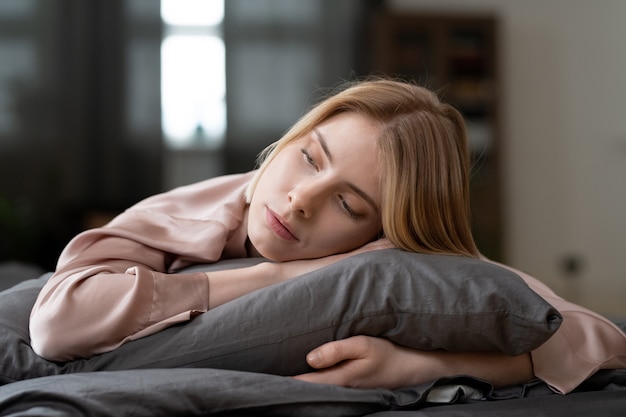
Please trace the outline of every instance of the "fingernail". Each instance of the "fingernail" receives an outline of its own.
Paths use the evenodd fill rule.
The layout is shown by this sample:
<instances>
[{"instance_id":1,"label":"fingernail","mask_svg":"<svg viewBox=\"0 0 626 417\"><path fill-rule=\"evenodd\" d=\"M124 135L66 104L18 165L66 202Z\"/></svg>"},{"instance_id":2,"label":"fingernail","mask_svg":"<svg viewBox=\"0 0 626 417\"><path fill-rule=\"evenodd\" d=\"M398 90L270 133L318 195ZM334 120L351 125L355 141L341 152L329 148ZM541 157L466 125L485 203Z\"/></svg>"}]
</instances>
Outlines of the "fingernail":
<instances>
[{"instance_id":1,"label":"fingernail","mask_svg":"<svg viewBox=\"0 0 626 417\"><path fill-rule=\"evenodd\" d=\"M312 352L307 355L307 361L310 365L314 366L319 363L320 363L321 358L318 352Z\"/></svg>"}]
</instances>

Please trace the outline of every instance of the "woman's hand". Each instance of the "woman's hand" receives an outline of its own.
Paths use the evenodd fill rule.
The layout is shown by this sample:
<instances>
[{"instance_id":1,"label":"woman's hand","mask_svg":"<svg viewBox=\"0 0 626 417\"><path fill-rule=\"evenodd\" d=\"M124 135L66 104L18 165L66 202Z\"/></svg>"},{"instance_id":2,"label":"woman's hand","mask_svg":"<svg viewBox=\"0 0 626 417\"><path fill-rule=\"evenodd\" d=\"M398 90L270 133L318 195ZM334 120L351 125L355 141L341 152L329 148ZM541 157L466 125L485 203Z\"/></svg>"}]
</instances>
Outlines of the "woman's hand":
<instances>
[{"instance_id":1,"label":"woman's hand","mask_svg":"<svg viewBox=\"0 0 626 417\"><path fill-rule=\"evenodd\" d=\"M422 379L417 369L413 370L412 358L409 349L398 346L385 339L365 336L355 336L350 338L327 343L309 353L306 358L309 365L319 371L296 376L295 378L307 382L330 384L358 388L386 388L393 389L418 383L423 379L428 380L428 377ZM411 370L406 372L410 364Z\"/></svg>"},{"instance_id":2,"label":"woman's hand","mask_svg":"<svg viewBox=\"0 0 626 417\"><path fill-rule=\"evenodd\" d=\"M486 380L496 386L501 386L525 383L533 378L530 354L525 354L513 357L497 352L475 352L461 353L441 351L422 351L399 346L385 339L365 336L355 336L350 338L324 344L307 355L307 363L319 371L295 376L300 380L315 383L331 384L359 388L385 388L392 389L424 383L444 376L467 375Z\"/></svg>"}]
</instances>

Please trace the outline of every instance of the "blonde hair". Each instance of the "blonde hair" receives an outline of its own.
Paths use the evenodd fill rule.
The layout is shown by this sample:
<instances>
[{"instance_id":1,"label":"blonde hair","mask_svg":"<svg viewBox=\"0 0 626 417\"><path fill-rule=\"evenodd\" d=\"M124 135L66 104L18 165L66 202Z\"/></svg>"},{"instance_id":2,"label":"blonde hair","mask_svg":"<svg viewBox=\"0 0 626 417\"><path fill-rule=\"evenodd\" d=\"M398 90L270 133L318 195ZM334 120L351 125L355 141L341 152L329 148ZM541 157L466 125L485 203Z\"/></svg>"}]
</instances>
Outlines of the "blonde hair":
<instances>
[{"instance_id":1,"label":"blonde hair","mask_svg":"<svg viewBox=\"0 0 626 417\"><path fill-rule=\"evenodd\" d=\"M245 193L250 197L266 167L286 145L308 133L318 125L342 112L354 112L368 118L381 126L381 134L378 140L382 171L380 180L382 192L381 223L384 236L400 249L423 253L444 253L477 256L478 252L472 236L469 197L469 155L465 125L461 114L453 107L440 101L435 93L427 89L410 83L386 79L377 79L351 83L313 108L291 127L281 139L267 147L259 156L260 167Z\"/></svg>"}]
</instances>

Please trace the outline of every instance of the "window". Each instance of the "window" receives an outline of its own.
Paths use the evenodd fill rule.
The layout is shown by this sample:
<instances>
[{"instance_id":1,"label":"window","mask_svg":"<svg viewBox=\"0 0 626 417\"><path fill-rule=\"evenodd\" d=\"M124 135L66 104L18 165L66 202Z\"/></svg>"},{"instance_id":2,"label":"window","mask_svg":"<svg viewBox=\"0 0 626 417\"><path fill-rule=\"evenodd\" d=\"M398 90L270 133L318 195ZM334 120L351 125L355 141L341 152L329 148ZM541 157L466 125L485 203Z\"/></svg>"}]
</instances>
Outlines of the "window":
<instances>
[{"instance_id":1,"label":"window","mask_svg":"<svg viewBox=\"0 0 626 417\"><path fill-rule=\"evenodd\" d=\"M20 101L28 100L39 77L37 69L39 58L33 26L37 10L33 1L22 1L13 0L0 2L0 143L4 143L10 140L16 141L17 135L20 128L20 117L24 117L23 112L30 110L25 106Z\"/></svg>"},{"instance_id":2,"label":"window","mask_svg":"<svg viewBox=\"0 0 626 417\"><path fill-rule=\"evenodd\" d=\"M224 16L224 0L161 0L161 16L164 23L164 34L161 47L161 90L162 124L166 145L171 148L217 148L223 146L226 130L226 99L225 50L222 32L222 24Z\"/></svg>"}]
</instances>

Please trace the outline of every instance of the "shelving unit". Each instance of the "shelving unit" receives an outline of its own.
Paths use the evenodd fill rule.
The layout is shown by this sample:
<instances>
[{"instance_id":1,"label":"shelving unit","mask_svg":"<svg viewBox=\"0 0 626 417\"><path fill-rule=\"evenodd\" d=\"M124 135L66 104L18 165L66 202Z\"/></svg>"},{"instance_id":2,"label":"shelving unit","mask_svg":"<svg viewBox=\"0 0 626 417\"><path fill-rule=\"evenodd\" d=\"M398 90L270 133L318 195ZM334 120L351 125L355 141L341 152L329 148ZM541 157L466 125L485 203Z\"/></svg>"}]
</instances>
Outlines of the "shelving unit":
<instances>
[{"instance_id":1,"label":"shelving unit","mask_svg":"<svg viewBox=\"0 0 626 417\"><path fill-rule=\"evenodd\" d=\"M472 153L472 165L471 196L475 238L481 251L492 259L502 259L502 224L499 155L499 115L496 34L497 22L493 16L464 16L391 14L386 12L374 16L372 20L368 72L381 74L412 80L438 92L444 101L451 103L463 114L467 123Z\"/></svg>"}]
</instances>

